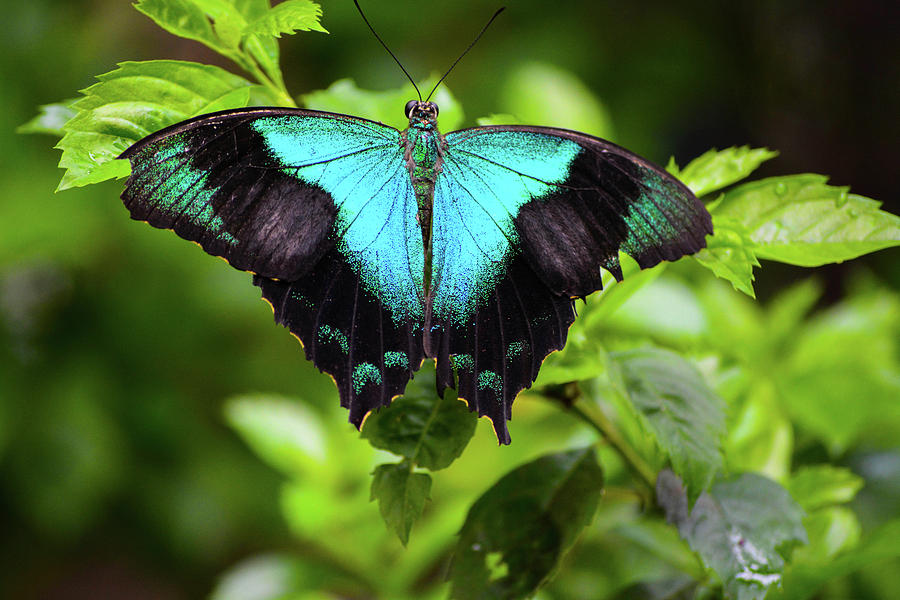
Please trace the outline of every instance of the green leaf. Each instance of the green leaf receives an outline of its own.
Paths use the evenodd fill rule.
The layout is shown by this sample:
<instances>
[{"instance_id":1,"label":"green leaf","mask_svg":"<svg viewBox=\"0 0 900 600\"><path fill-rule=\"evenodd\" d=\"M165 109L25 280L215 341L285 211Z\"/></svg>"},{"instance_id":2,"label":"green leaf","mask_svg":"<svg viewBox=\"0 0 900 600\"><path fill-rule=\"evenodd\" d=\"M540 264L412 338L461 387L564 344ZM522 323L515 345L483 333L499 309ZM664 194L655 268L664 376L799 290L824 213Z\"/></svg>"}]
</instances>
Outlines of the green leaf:
<instances>
[{"instance_id":1,"label":"green leaf","mask_svg":"<svg viewBox=\"0 0 900 600\"><path fill-rule=\"evenodd\" d=\"M900 301L894 296L882 294L869 294L854 297L817 314L805 327L794 333L789 354L781 363L778 384L783 403L798 428L819 438L832 452L841 452L857 440L879 436L897 439L888 432L900 430L900 380L896 375L900 369L897 357L900 349Z\"/></svg>"},{"instance_id":2,"label":"green leaf","mask_svg":"<svg viewBox=\"0 0 900 600\"><path fill-rule=\"evenodd\" d=\"M213 21L213 30L222 44L232 52L237 51L242 39L243 31L247 25L246 15L230 0L190 0L195 4ZM267 2L264 10L269 10Z\"/></svg>"},{"instance_id":3,"label":"green leaf","mask_svg":"<svg viewBox=\"0 0 900 600\"><path fill-rule=\"evenodd\" d=\"M723 464L722 447L725 430L724 403L709 387L702 376L692 364L674 352L653 348L648 348L610 354L614 362L621 371L627 397L642 415L660 447L669 458L673 468L685 481L692 501L707 488Z\"/></svg>"},{"instance_id":4,"label":"green leaf","mask_svg":"<svg viewBox=\"0 0 900 600\"><path fill-rule=\"evenodd\" d=\"M397 464L387 464L379 465L374 472L371 488L371 500L378 500L380 513L389 529L395 532L404 546L408 543L410 531L414 523L421 515L424 509L425 500L429 498L432 481L430 475L412 472L409 463L402 462Z\"/></svg>"},{"instance_id":5,"label":"green leaf","mask_svg":"<svg viewBox=\"0 0 900 600\"><path fill-rule=\"evenodd\" d=\"M282 551L255 555L243 559L219 576L215 586L209 595L208 600L335 600L337 596L325 590L339 589L347 597L357 598L366 596L366 588L349 570L324 556L312 556Z\"/></svg>"},{"instance_id":6,"label":"green leaf","mask_svg":"<svg viewBox=\"0 0 900 600\"><path fill-rule=\"evenodd\" d=\"M692 161L680 171L672 161L669 166L675 168L674 174L698 196L702 196L730 185L745 178L762 163L777 156L778 152L762 148L752 149L748 146L732 147L720 151L713 148Z\"/></svg>"},{"instance_id":7,"label":"green leaf","mask_svg":"<svg viewBox=\"0 0 900 600\"><path fill-rule=\"evenodd\" d=\"M657 497L666 514L667 520L677 526L681 535L722 582L729 597L744 600L762 600L768 591L780 583L785 563L784 555L794 544L806 542L807 537L802 525L802 511L783 487L764 477L748 473L729 480L718 482L699 497L692 510L688 511L687 499L681 481L671 471L662 471L657 482Z\"/></svg>"},{"instance_id":8,"label":"green leaf","mask_svg":"<svg viewBox=\"0 0 900 600\"><path fill-rule=\"evenodd\" d=\"M254 87L264 90L263 86L247 86L235 89L213 100L198 111L198 114L206 114L232 108L244 107L249 104L251 93Z\"/></svg>"},{"instance_id":9,"label":"green leaf","mask_svg":"<svg viewBox=\"0 0 900 600\"><path fill-rule=\"evenodd\" d=\"M234 93L237 89L252 85L247 80L229 73L218 67L183 61L122 62L117 69L98 77L100 82L84 90L84 96L72 106L79 112L63 127L66 133L56 147L63 151L59 166L67 170L59 186L60 190L129 175L129 161L115 159L132 144L151 133L200 113L210 106L224 108L239 107L249 96Z\"/></svg>"},{"instance_id":10,"label":"green leaf","mask_svg":"<svg viewBox=\"0 0 900 600\"><path fill-rule=\"evenodd\" d=\"M408 385L405 395L395 400L387 407L372 413L366 418L361 435L375 447L389 451L406 458L419 466L433 471L447 467L462 453L475 431L476 417L452 390L446 390L442 399L435 394L433 371L423 370L416 374L416 379Z\"/></svg>"},{"instance_id":11,"label":"green leaf","mask_svg":"<svg viewBox=\"0 0 900 600\"><path fill-rule=\"evenodd\" d=\"M577 320L569 331L565 348L558 352L553 352L544 360L537 379L534 383L535 388L591 379L603 375L606 371L606 354L598 342L596 337L587 333Z\"/></svg>"},{"instance_id":12,"label":"green leaf","mask_svg":"<svg viewBox=\"0 0 900 600\"><path fill-rule=\"evenodd\" d=\"M793 428L791 422L780 405L775 387L769 380L751 382L748 390L742 395L744 400L731 408L735 418L730 420L725 444L726 470L731 472L752 471L766 476L777 481L785 481L788 476L794 444Z\"/></svg>"},{"instance_id":13,"label":"green leaf","mask_svg":"<svg viewBox=\"0 0 900 600\"><path fill-rule=\"evenodd\" d=\"M571 547L579 533L589 524L597 508L603 484L603 477L592 448L587 448L561 453L545 455L508 473L478 499L471 507L459 535L450 572L452 599L483 598L522 598L530 595L551 577L565 552Z\"/></svg>"},{"instance_id":14,"label":"green leaf","mask_svg":"<svg viewBox=\"0 0 900 600\"><path fill-rule=\"evenodd\" d=\"M737 220L713 213L713 225L714 235L707 237L707 246L692 257L699 263L710 270L718 277L728 280L735 289L755 298L752 283L754 279L753 268L759 266L755 253L756 245L751 238L748 230Z\"/></svg>"},{"instance_id":15,"label":"green leaf","mask_svg":"<svg viewBox=\"0 0 900 600\"><path fill-rule=\"evenodd\" d=\"M813 174L804 174L766 179L742 185L726 193L723 202L716 211L719 215L737 220L749 230L751 239L757 244L756 253L757 257L803 266L814 266L851 259L884 248L900 245L900 217L880 210L880 202L848 193L848 188L826 186L827 177Z\"/></svg>"},{"instance_id":16,"label":"green leaf","mask_svg":"<svg viewBox=\"0 0 900 600\"><path fill-rule=\"evenodd\" d=\"M662 263L653 268L641 270L634 258L620 252L618 256L624 277L621 282L615 280L611 274L603 271L603 290L589 297L587 308L580 317L580 321L585 321L592 331L595 327L603 327L613 314L633 296L641 290L655 281L666 270L668 263Z\"/></svg>"},{"instance_id":17,"label":"green leaf","mask_svg":"<svg viewBox=\"0 0 900 600\"><path fill-rule=\"evenodd\" d=\"M177 36L201 42L219 53L228 56L230 48L216 35L206 11L195 0L139 0L135 8L150 18L165 30ZM220 6L226 3L218 2Z\"/></svg>"},{"instance_id":18,"label":"green leaf","mask_svg":"<svg viewBox=\"0 0 900 600\"><path fill-rule=\"evenodd\" d=\"M861 569L886 560L900 558L900 519L895 519L882 526L852 550L841 555L834 560L824 564L795 563L785 573L783 588L780 593L773 594L774 600L805 600L814 596L823 585L830 580L847 575Z\"/></svg>"},{"instance_id":19,"label":"green leaf","mask_svg":"<svg viewBox=\"0 0 900 600\"><path fill-rule=\"evenodd\" d=\"M693 579L702 580L705 576L705 569L697 556L680 536L676 530L658 518L652 518L648 516L634 522L627 522L615 528L615 533L626 539L677 568L680 572L689 574Z\"/></svg>"},{"instance_id":20,"label":"green leaf","mask_svg":"<svg viewBox=\"0 0 900 600\"><path fill-rule=\"evenodd\" d=\"M523 124L523 121L514 115L508 114L500 114L494 113L487 116L476 119L477 126L504 125L518 125Z\"/></svg>"},{"instance_id":21,"label":"green leaf","mask_svg":"<svg viewBox=\"0 0 900 600\"><path fill-rule=\"evenodd\" d=\"M804 525L809 537L809 544L797 549L792 556L792 563L797 564L826 563L839 554L852 549L858 545L861 535L861 527L855 513L850 508L839 506L830 506L816 510L804 518Z\"/></svg>"},{"instance_id":22,"label":"green leaf","mask_svg":"<svg viewBox=\"0 0 900 600\"><path fill-rule=\"evenodd\" d=\"M243 16L246 21L252 21L269 11L271 7L271 0L221 0L228 2L233 5L238 12Z\"/></svg>"},{"instance_id":23,"label":"green leaf","mask_svg":"<svg viewBox=\"0 0 900 600\"><path fill-rule=\"evenodd\" d=\"M815 276L811 276L781 291L770 302L767 307L765 328L767 336L776 344L782 344L795 338L804 320L822 296L823 290L821 284Z\"/></svg>"},{"instance_id":24,"label":"green leaf","mask_svg":"<svg viewBox=\"0 0 900 600\"><path fill-rule=\"evenodd\" d=\"M297 400L271 395L248 395L231 398L225 403L224 413L227 421L232 428L237 431L260 458L270 465L288 475L302 474L326 462L325 435L321 421L317 416Z\"/></svg>"},{"instance_id":25,"label":"green leaf","mask_svg":"<svg viewBox=\"0 0 900 600\"><path fill-rule=\"evenodd\" d=\"M581 81L571 73L548 63L536 62L525 62L510 72L501 88L501 102L504 112L514 115L523 122L566 128L606 138L615 137L609 112L592 91Z\"/></svg>"},{"instance_id":26,"label":"green leaf","mask_svg":"<svg viewBox=\"0 0 900 600\"><path fill-rule=\"evenodd\" d=\"M375 91L359 89L351 79L342 79L335 82L325 90L319 90L301 96L302 103L306 108L354 115L377 121L402 129L408 128L408 120L404 114L404 106L408 101L418 97L411 84L393 90ZM446 86L442 85L435 94L434 100L440 107L439 123L442 131L451 131L459 127L463 119L462 108L451 94ZM437 81L437 77L432 77L419 84L419 89L430 89Z\"/></svg>"},{"instance_id":27,"label":"green leaf","mask_svg":"<svg viewBox=\"0 0 900 600\"><path fill-rule=\"evenodd\" d=\"M19 126L16 130L17 133L32 133L53 135L59 137L64 135L64 125L75 116L77 112L73 107L74 103L79 99L75 99L68 99L58 103L43 105L39 106L39 114L27 122Z\"/></svg>"},{"instance_id":28,"label":"green leaf","mask_svg":"<svg viewBox=\"0 0 900 600\"><path fill-rule=\"evenodd\" d=\"M848 469L829 465L818 465L803 468L793 475L788 485L789 490L794 498L805 510L810 511L830 505L844 503L851 501L864 484L864 480Z\"/></svg>"},{"instance_id":29,"label":"green leaf","mask_svg":"<svg viewBox=\"0 0 900 600\"><path fill-rule=\"evenodd\" d=\"M322 11L319 5L309 0L286 0L272 8L263 15L247 25L243 33L249 35L265 35L280 37L284 34L293 34L297 31L318 31L328 33L319 23Z\"/></svg>"}]
</instances>

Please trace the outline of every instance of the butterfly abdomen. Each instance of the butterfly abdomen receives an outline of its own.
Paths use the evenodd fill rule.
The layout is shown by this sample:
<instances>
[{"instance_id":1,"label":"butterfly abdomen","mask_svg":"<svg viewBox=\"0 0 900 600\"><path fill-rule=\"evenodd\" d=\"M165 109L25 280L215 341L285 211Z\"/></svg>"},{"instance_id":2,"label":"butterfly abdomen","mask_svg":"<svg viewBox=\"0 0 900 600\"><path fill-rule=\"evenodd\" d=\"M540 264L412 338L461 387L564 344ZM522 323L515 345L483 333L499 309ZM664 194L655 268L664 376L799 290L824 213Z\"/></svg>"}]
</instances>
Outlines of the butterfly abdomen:
<instances>
[{"instance_id":1,"label":"butterfly abdomen","mask_svg":"<svg viewBox=\"0 0 900 600\"><path fill-rule=\"evenodd\" d=\"M405 146L404 153L417 203L417 220L420 227L425 254L424 289L428 290L430 286L431 260L431 240L434 190L437 179L441 171L442 163L441 149L445 142L436 127L420 126L411 123L411 127L401 134L401 139Z\"/></svg>"}]
</instances>

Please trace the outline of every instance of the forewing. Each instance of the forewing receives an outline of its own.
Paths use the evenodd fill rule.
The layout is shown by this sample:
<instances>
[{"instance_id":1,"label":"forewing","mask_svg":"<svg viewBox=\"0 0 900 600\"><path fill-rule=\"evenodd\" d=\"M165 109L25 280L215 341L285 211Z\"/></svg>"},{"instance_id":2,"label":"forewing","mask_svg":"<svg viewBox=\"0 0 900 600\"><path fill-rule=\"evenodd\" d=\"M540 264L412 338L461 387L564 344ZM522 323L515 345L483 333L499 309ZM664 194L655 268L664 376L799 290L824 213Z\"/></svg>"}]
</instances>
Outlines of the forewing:
<instances>
[{"instance_id":1,"label":"forewing","mask_svg":"<svg viewBox=\"0 0 900 600\"><path fill-rule=\"evenodd\" d=\"M563 348L568 327L574 320L573 298L586 296L601 287L601 266L622 279L617 255L620 250L634 257L642 268L698 251L711 231L710 217L702 204L681 183L648 162L608 142L573 132L548 128L500 126L465 130L448 134L442 169L435 188L433 227L433 263L426 336L427 353L438 358L439 386L452 386L451 366L456 368L460 393L479 414L491 417L500 442L509 442L506 424L514 397L535 380L541 363L550 352Z\"/></svg>"},{"instance_id":2,"label":"forewing","mask_svg":"<svg viewBox=\"0 0 900 600\"><path fill-rule=\"evenodd\" d=\"M335 377L343 405L351 409L351 420L358 426L369 409L385 404L401 392L421 360L421 335L424 307L422 288L424 258L414 196L395 129L363 119L304 110L256 109L217 113L176 125L144 139L123 154L133 165L123 198L133 217L158 227L174 229L181 236L197 242L209 253L226 258L234 267L256 273L255 281L274 310L276 319L299 337L317 367Z\"/></svg>"},{"instance_id":3,"label":"forewing","mask_svg":"<svg viewBox=\"0 0 900 600\"><path fill-rule=\"evenodd\" d=\"M583 297L601 288L600 265L621 280L618 252L622 251L635 259L642 269L695 252L706 246L705 236L712 233L711 217L705 207L686 186L665 171L631 152L607 141L580 133L553 128L510 126L496 126L457 131L446 136L452 152L467 157L475 162L479 159L517 174L522 187L542 192L516 197L511 214L518 244L540 276L552 290L574 297Z\"/></svg>"},{"instance_id":4,"label":"forewing","mask_svg":"<svg viewBox=\"0 0 900 600\"><path fill-rule=\"evenodd\" d=\"M351 117L308 111L266 108L220 112L185 121L144 138L120 155L130 160L133 169L121 198L134 219L146 221L156 227L173 230L181 237L199 243L206 251L229 261L235 268L291 281L306 272L335 241L331 235L338 209L332 197L315 178L298 176L298 170L325 162L381 153L398 139L397 130ZM291 144L294 148L288 161L281 151ZM276 133L274 124L287 124L287 128Z\"/></svg>"}]
</instances>

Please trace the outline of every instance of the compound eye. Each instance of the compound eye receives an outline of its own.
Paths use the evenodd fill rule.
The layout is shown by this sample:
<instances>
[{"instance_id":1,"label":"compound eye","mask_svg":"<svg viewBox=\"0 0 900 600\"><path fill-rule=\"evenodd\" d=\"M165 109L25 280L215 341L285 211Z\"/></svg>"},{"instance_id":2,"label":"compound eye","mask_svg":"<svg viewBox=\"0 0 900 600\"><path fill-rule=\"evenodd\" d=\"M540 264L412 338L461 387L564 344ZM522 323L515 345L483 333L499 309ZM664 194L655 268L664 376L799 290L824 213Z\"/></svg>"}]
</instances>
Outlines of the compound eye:
<instances>
[{"instance_id":1,"label":"compound eye","mask_svg":"<svg viewBox=\"0 0 900 600\"><path fill-rule=\"evenodd\" d=\"M418 103L416 100L410 100L405 106L404 112L405 111L406 118L410 118L412 110L415 108Z\"/></svg>"},{"instance_id":2,"label":"compound eye","mask_svg":"<svg viewBox=\"0 0 900 600\"><path fill-rule=\"evenodd\" d=\"M432 102L432 106L434 110L435 117L437 117L439 114L439 108L437 104L433 103Z\"/></svg>"}]
</instances>

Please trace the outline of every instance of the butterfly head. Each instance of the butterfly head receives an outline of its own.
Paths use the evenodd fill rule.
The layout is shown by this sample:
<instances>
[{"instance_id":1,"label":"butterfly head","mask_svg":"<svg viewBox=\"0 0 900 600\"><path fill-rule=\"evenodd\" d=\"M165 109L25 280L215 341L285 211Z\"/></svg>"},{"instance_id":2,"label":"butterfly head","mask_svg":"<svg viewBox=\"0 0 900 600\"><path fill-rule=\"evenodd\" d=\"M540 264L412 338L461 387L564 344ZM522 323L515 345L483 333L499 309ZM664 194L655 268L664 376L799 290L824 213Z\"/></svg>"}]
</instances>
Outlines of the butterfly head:
<instances>
[{"instance_id":1,"label":"butterfly head","mask_svg":"<svg viewBox=\"0 0 900 600\"><path fill-rule=\"evenodd\" d=\"M435 128L439 110L436 103L427 101L411 100L405 105L405 113L410 123L410 127L414 127L422 129L430 129Z\"/></svg>"}]
</instances>

